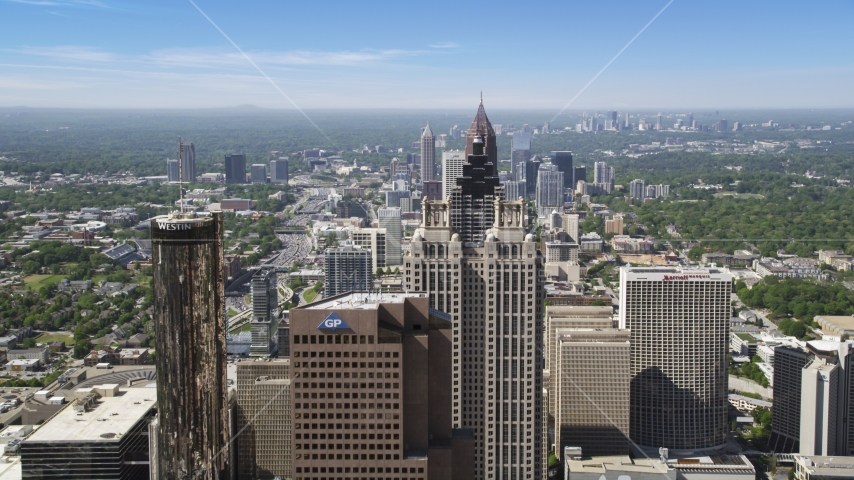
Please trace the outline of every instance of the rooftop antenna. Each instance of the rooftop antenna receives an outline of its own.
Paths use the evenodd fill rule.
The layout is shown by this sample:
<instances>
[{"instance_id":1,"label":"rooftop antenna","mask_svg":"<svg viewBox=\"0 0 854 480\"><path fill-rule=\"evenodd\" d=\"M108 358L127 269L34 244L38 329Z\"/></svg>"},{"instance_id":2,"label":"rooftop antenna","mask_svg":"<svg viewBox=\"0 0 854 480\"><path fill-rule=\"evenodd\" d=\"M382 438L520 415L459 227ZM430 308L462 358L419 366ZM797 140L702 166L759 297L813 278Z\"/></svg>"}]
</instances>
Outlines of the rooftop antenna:
<instances>
[{"instance_id":1,"label":"rooftop antenna","mask_svg":"<svg viewBox=\"0 0 854 480\"><path fill-rule=\"evenodd\" d=\"M179 168L179 199L180 211L183 215L184 211L183 190L183 147L182 138L179 136L178 160Z\"/></svg>"}]
</instances>

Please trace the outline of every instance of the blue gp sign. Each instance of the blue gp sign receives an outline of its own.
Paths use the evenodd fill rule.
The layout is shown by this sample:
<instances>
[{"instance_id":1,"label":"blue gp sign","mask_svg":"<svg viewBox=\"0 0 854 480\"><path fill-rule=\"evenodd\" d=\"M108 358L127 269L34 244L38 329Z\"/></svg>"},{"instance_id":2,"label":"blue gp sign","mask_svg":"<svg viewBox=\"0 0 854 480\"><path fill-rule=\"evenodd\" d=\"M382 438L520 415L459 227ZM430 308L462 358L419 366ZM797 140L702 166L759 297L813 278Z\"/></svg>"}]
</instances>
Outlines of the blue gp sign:
<instances>
[{"instance_id":1,"label":"blue gp sign","mask_svg":"<svg viewBox=\"0 0 854 480\"><path fill-rule=\"evenodd\" d=\"M339 317L337 314L333 312L328 315L318 326L317 328L322 330L326 329L334 331L337 329L348 329L351 327Z\"/></svg>"}]
</instances>

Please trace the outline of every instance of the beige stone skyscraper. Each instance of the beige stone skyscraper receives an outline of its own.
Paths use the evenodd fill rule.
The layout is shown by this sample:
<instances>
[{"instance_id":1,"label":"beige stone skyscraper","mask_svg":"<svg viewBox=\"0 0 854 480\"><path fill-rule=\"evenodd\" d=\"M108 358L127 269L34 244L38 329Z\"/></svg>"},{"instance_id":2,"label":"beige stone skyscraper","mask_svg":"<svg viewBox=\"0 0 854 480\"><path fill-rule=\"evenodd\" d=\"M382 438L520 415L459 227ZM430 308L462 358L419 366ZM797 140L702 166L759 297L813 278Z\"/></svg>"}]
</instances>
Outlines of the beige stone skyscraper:
<instances>
[{"instance_id":1,"label":"beige stone skyscraper","mask_svg":"<svg viewBox=\"0 0 854 480\"><path fill-rule=\"evenodd\" d=\"M606 329L570 329L562 332L557 341L557 354L551 379L556 406L555 419L555 451L559 458L566 446L581 447L585 456L610 455L624 455L629 453L630 332L626 330Z\"/></svg>"},{"instance_id":2,"label":"beige stone skyscraper","mask_svg":"<svg viewBox=\"0 0 854 480\"><path fill-rule=\"evenodd\" d=\"M240 361L236 364L237 378L237 429L239 436L237 443L238 451L238 478L289 478L292 471L290 396L290 359L264 359Z\"/></svg>"},{"instance_id":3,"label":"beige stone skyscraper","mask_svg":"<svg viewBox=\"0 0 854 480\"><path fill-rule=\"evenodd\" d=\"M544 377L544 383L547 388L552 389L550 378L557 378L556 362L559 352L558 336L575 329L610 329L615 327L614 312L612 306L559 306L551 305L546 308L544 317L545 323L545 367L548 377ZM555 395L550 395L547 413L556 416L555 403Z\"/></svg>"},{"instance_id":4,"label":"beige stone skyscraper","mask_svg":"<svg viewBox=\"0 0 854 480\"><path fill-rule=\"evenodd\" d=\"M524 206L522 202L497 200L494 204L494 224L485 233L485 241L481 244L463 242L460 234L451 228L450 213L452 202L442 201L425 202L423 224L413 237L410 250L403 260L407 290L429 293L431 307L451 314L453 326L453 381L450 386L453 397L453 423L455 428L472 430L475 441L475 479L539 479L542 474L542 360L540 347L542 340L542 257L531 234L527 234L524 225Z\"/></svg>"}]
</instances>

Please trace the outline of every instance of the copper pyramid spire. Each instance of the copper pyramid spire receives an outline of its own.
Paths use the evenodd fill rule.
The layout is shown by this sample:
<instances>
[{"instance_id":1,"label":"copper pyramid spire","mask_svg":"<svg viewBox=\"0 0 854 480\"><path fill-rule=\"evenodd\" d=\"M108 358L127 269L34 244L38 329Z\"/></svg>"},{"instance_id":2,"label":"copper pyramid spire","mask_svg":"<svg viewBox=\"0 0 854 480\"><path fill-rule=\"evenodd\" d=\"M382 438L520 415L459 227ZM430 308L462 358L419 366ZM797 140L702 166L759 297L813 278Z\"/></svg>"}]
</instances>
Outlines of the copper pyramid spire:
<instances>
[{"instance_id":1,"label":"copper pyramid spire","mask_svg":"<svg viewBox=\"0 0 854 480\"><path fill-rule=\"evenodd\" d=\"M468 135L479 135L483 136L490 135L495 135L494 130L487 116L481 98L481 102L475 117L468 131Z\"/></svg>"}]
</instances>

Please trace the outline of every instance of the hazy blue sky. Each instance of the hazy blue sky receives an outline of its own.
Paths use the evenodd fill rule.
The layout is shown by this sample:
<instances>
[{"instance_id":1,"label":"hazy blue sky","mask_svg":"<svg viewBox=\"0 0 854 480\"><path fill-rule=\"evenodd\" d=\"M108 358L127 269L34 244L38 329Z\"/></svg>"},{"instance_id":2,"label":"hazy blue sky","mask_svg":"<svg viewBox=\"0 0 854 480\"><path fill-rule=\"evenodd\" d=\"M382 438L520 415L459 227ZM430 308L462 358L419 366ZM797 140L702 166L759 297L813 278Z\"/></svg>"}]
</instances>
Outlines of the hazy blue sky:
<instances>
[{"instance_id":1,"label":"hazy blue sky","mask_svg":"<svg viewBox=\"0 0 854 480\"><path fill-rule=\"evenodd\" d=\"M194 0L301 108L471 108L483 89L485 104L492 108L544 108L559 111L666 4L667 0L608 2L579 1L501 2L255 1L251 2ZM69 107L207 107L251 104L268 108L291 108L290 103L186 0L0 0L0 106ZM571 105L570 109L813 107L854 107L854 4L851 0L810 2L749 0L708 2L677 0Z\"/></svg>"}]
</instances>

